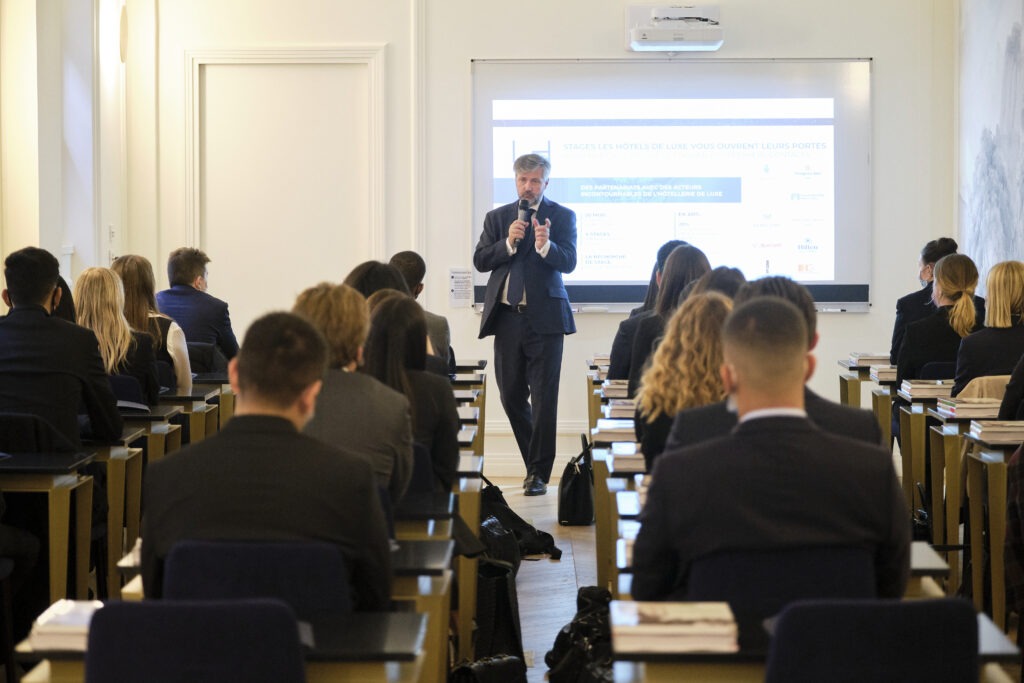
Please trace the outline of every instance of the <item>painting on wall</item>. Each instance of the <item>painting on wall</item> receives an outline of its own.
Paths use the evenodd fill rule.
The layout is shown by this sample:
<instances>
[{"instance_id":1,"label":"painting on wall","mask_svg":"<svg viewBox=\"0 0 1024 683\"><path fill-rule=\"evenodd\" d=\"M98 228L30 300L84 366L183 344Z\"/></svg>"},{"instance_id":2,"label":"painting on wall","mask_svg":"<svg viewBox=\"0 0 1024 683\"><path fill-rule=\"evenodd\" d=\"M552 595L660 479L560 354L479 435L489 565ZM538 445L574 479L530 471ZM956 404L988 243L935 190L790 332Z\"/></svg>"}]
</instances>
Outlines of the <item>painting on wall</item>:
<instances>
[{"instance_id":1,"label":"painting on wall","mask_svg":"<svg viewBox=\"0 0 1024 683\"><path fill-rule=\"evenodd\" d=\"M976 260L982 279L980 290L984 290L984 278L992 264L1009 259L1024 259L1024 91L1024 0L961 0L961 15L959 101L959 154L960 166L959 215L961 251Z\"/></svg>"}]
</instances>

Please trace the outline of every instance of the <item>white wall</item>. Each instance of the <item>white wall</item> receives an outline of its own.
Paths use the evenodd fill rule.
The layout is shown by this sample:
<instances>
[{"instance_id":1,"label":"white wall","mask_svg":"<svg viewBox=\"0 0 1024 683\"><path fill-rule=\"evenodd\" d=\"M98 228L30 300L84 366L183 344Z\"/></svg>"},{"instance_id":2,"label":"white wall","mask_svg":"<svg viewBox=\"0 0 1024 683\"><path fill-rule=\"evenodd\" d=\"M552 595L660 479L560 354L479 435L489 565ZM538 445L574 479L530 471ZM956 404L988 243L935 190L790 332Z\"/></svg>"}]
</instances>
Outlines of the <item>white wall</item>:
<instances>
[{"instance_id":1,"label":"white wall","mask_svg":"<svg viewBox=\"0 0 1024 683\"><path fill-rule=\"evenodd\" d=\"M168 250L189 242L190 170L187 166L187 53L197 50L385 45L384 102L383 247L359 247L371 253L341 256L384 258L397 249L418 248L429 262L425 305L451 318L454 348L461 357L491 357L491 341L475 339L480 318L468 310L447 309L447 270L471 264L472 233L481 219L471 211L470 60L474 58L628 58L623 48L623 0L522 0L517 3L482 3L477 0L338 0L329 3L318 0L127 0L128 34L124 215L127 221L124 249L151 257L159 274ZM832 315L821 320L820 370L812 385L825 396L837 397L835 361L853 350L887 349L894 299L916 287L916 255L926 240L955 231L955 48L957 0L865 0L859 3L823 3L818 0L720 0L726 41L719 58L866 57L873 58L874 160L874 227L864 238L874 241L873 311L865 315ZM579 333L567 339L560 402L561 457L573 451L585 422L582 358L609 347L618 319L610 316L578 316ZM264 239L238 243L230 254L212 254L214 260L243 262L284 242L303 241L303 225L294 225ZM515 463L493 381L487 452ZM11 164L4 162L4 247L15 233L9 222ZM232 304L255 312L263 304L265 291L253 287ZM11 120L3 121L5 161L11 152ZM0 0L0 21L16 7L19 0ZM239 318L235 321L240 334L250 320Z\"/></svg>"}]
</instances>

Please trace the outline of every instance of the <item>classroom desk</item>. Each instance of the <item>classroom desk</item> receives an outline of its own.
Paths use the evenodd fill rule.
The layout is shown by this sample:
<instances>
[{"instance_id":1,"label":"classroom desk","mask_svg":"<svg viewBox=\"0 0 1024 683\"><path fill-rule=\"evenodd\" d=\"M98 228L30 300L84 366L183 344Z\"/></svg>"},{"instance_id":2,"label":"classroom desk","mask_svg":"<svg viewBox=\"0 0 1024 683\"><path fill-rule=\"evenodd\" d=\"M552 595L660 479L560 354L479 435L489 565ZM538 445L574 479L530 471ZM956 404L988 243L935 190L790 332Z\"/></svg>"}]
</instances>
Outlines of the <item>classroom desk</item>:
<instances>
[{"instance_id":1,"label":"classroom desk","mask_svg":"<svg viewBox=\"0 0 1024 683\"><path fill-rule=\"evenodd\" d=\"M838 360L838 365L844 370L839 374L840 403L855 408L859 408L861 404L861 386L863 382L868 380L870 376L870 366L859 366L849 359Z\"/></svg>"},{"instance_id":2,"label":"classroom desk","mask_svg":"<svg viewBox=\"0 0 1024 683\"><path fill-rule=\"evenodd\" d=\"M483 441L478 436L478 426L462 425L457 433L457 442L460 449L470 448L476 455L481 450L479 441Z\"/></svg>"},{"instance_id":3,"label":"classroom desk","mask_svg":"<svg viewBox=\"0 0 1024 683\"><path fill-rule=\"evenodd\" d=\"M972 567L972 593L976 609L982 609L984 597L984 550L987 544L989 552L989 575L991 590L992 620L1001 629L1005 629L1005 571L1004 548L1006 529L1007 495L1007 460L1020 443L1004 444L981 441L967 433L963 437L970 447L966 449L967 485L971 539L970 552ZM984 534L983 508L987 505L988 534Z\"/></svg>"},{"instance_id":4,"label":"classroom desk","mask_svg":"<svg viewBox=\"0 0 1024 683\"><path fill-rule=\"evenodd\" d=\"M145 430L146 446L146 462L153 462L162 459L165 455L181 448L181 426L177 424L171 424L171 419L183 413L182 407L178 405L158 405L152 407L148 413L142 413L135 411L121 413L124 423L132 427L140 427Z\"/></svg>"},{"instance_id":5,"label":"classroom desk","mask_svg":"<svg viewBox=\"0 0 1024 683\"><path fill-rule=\"evenodd\" d=\"M481 391L478 389L453 389L453 394L457 404L462 405L471 405L478 401Z\"/></svg>"},{"instance_id":6,"label":"classroom desk","mask_svg":"<svg viewBox=\"0 0 1024 683\"><path fill-rule=\"evenodd\" d=\"M487 359L468 359L464 360L456 359L455 370L456 368L456 373L463 373L476 372L485 369L488 363Z\"/></svg>"},{"instance_id":7,"label":"classroom desk","mask_svg":"<svg viewBox=\"0 0 1024 683\"><path fill-rule=\"evenodd\" d=\"M117 599L120 591L120 578L114 568L118 560L124 553L124 538L127 534L127 547L132 547L139 534L141 519L141 496L143 463L142 450L129 446L146 436L145 427L126 423L120 437L111 443L85 442L88 448L95 451L95 461L106 463L108 508L107 529L107 594L109 599Z\"/></svg>"},{"instance_id":8,"label":"classroom desk","mask_svg":"<svg viewBox=\"0 0 1024 683\"><path fill-rule=\"evenodd\" d=\"M879 387L872 390L872 410L879 424L882 434L883 443L887 448L891 450L893 441L892 426L892 398L894 382L879 382Z\"/></svg>"},{"instance_id":9,"label":"classroom desk","mask_svg":"<svg viewBox=\"0 0 1024 683\"><path fill-rule=\"evenodd\" d=\"M587 403L588 425L588 433L590 433L596 428L597 420L602 417L601 413L602 397L601 386L602 382L596 370L591 370L586 373L586 389Z\"/></svg>"},{"instance_id":10,"label":"classroom desk","mask_svg":"<svg viewBox=\"0 0 1024 683\"><path fill-rule=\"evenodd\" d=\"M477 425L479 422L479 408L471 406L461 405L457 407L457 413L459 417L459 421L461 425Z\"/></svg>"},{"instance_id":11,"label":"classroom desk","mask_svg":"<svg viewBox=\"0 0 1024 683\"><path fill-rule=\"evenodd\" d=\"M207 373L196 373L193 377L193 385L217 385L220 394L219 403L219 427L221 430L234 414L235 395L230 385L230 382L226 372L211 372Z\"/></svg>"},{"instance_id":12,"label":"classroom desk","mask_svg":"<svg viewBox=\"0 0 1024 683\"><path fill-rule=\"evenodd\" d=\"M409 540L450 539L452 535L452 519L454 515L455 498L453 493L406 494L394 510L396 540Z\"/></svg>"},{"instance_id":13,"label":"classroom desk","mask_svg":"<svg viewBox=\"0 0 1024 683\"><path fill-rule=\"evenodd\" d=\"M458 373L450 378L454 391L464 390L477 391L478 393L468 404L472 407L476 408L478 412L475 428L475 439L471 441L473 450L476 455L483 455L484 449L487 392L486 391L486 374L481 372L470 372L466 373Z\"/></svg>"},{"instance_id":14,"label":"classroom desk","mask_svg":"<svg viewBox=\"0 0 1024 683\"><path fill-rule=\"evenodd\" d=\"M477 604L477 588L478 558L459 555L456 559L456 571L459 600L457 619L458 642L456 656L457 661L473 659L473 630ZM474 455L461 455L457 471L458 477L456 489L459 517L477 538L480 530L483 480L483 457Z\"/></svg>"},{"instance_id":15,"label":"classroom desk","mask_svg":"<svg viewBox=\"0 0 1024 683\"><path fill-rule=\"evenodd\" d=\"M207 403L220 394L219 387L201 386L193 386L191 392L180 392L174 391L159 396L159 403L163 405L180 405L188 417L189 431L189 443L196 443L215 432L217 427L218 406Z\"/></svg>"},{"instance_id":16,"label":"classroom desk","mask_svg":"<svg viewBox=\"0 0 1024 683\"><path fill-rule=\"evenodd\" d=\"M356 683L412 683L419 681L425 654L425 638L428 627L426 615L406 612L380 612L376 613L357 613L319 618L311 623L314 647L305 650L307 682L346 681ZM82 683L84 679L84 652L33 651L27 640L17 645L16 654L19 660L25 662L44 660L22 678L23 683Z\"/></svg>"},{"instance_id":17,"label":"classroom desk","mask_svg":"<svg viewBox=\"0 0 1024 683\"><path fill-rule=\"evenodd\" d=\"M7 492L45 493L47 497L50 581L50 602L67 597L67 585L71 500L71 493L75 491L75 595L80 599L85 599L88 591L89 555L92 509L93 480L91 476L79 476L77 471L94 460L95 453L9 453L0 458L0 490Z\"/></svg>"},{"instance_id":18,"label":"classroom desk","mask_svg":"<svg viewBox=\"0 0 1024 683\"><path fill-rule=\"evenodd\" d=\"M915 486L916 482L925 483L925 463L928 447L926 440L928 409L936 406L937 398L923 399L913 399L909 406L900 406L900 447L902 463L902 484L908 513L924 505L925 501L921 500ZM905 400L911 400L907 394L898 391L899 396Z\"/></svg>"},{"instance_id":19,"label":"classroom desk","mask_svg":"<svg viewBox=\"0 0 1024 683\"><path fill-rule=\"evenodd\" d=\"M713 682L718 681L764 683L765 667L770 645L770 637L760 620L740 620L738 622L739 629L740 651L735 653L642 653L613 651L615 683L677 683L681 681ZM1014 664L1020 661L1020 650L983 614L978 614L979 650L979 666L982 670L982 681L1007 681L998 664Z\"/></svg>"}]
</instances>

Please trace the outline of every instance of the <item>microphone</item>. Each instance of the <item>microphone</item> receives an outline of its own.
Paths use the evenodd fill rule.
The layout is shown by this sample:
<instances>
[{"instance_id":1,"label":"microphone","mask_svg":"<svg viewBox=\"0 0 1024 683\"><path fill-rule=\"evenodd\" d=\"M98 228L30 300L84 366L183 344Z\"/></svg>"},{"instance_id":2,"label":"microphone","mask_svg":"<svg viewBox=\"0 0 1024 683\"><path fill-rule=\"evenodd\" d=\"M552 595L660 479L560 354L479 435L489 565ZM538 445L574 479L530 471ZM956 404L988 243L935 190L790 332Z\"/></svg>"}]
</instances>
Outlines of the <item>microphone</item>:
<instances>
[{"instance_id":1,"label":"microphone","mask_svg":"<svg viewBox=\"0 0 1024 683\"><path fill-rule=\"evenodd\" d=\"M518 221L528 222L529 214L529 201L526 199L520 199L518 205ZM516 247L521 240L517 238L513 241Z\"/></svg>"}]
</instances>

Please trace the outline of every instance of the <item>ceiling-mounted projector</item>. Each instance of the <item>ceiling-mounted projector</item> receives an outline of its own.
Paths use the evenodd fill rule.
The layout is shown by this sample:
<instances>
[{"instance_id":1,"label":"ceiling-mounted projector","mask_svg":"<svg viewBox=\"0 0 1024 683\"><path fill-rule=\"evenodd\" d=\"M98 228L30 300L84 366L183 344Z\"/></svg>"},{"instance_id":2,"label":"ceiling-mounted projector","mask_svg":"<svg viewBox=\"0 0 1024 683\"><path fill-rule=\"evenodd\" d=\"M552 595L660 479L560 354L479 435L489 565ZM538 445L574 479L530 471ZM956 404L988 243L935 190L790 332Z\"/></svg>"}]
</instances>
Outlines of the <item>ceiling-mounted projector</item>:
<instances>
[{"instance_id":1,"label":"ceiling-mounted projector","mask_svg":"<svg viewBox=\"0 0 1024 683\"><path fill-rule=\"evenodd\" d=\"M723 45L723 32L719 21L720 13L718 5L714 4L697 5L634 5L626 7L626 42L628 49L635 51L653 51L672 52L717 50Z\"/></svg>"}]
</instances>

